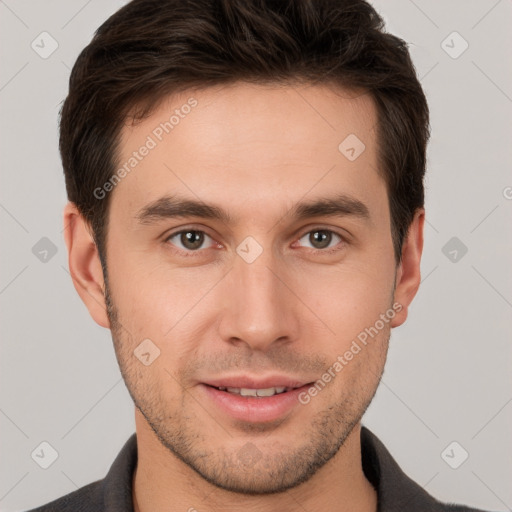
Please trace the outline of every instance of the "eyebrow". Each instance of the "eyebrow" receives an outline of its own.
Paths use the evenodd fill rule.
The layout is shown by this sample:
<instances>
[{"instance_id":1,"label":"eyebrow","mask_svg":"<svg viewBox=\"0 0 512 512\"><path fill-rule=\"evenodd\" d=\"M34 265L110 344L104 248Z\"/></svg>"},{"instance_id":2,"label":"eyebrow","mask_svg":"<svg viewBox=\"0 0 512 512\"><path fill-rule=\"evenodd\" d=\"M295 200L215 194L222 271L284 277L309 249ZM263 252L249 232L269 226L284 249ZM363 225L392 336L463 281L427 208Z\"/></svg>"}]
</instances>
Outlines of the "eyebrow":
<instances>
[{"instance_id":1,"label":"eyebrow","mask_svg":"<svg viewBox=\"0 0 512 512\"><path fill-rule=\"evenodd\" d=\"M196 217L220 221L226 224L233 224L235 219L225 210L215 205L175 195L173 196L164 196L150 203L142 208L136 213L135 218L140 224L147 225L155 224L162 220L176 218ZM319 198L309 202L299 202L284 216L289 216L298 221L313 217L325 216L330 217L353 217L366 221L370 221L370 215L368 207L361 201L345 194L339 194L333 197Z\"/></svg>"}]
</instances>

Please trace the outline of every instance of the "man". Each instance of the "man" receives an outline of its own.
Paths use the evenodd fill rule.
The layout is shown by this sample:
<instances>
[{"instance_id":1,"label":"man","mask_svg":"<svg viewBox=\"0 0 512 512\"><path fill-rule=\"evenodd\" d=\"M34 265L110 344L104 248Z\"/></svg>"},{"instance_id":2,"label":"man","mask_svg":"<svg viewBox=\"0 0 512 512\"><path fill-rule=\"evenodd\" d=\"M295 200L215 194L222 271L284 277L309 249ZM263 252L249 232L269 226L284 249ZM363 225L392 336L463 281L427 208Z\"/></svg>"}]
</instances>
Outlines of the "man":
<instances>
[{"instance_id":1,"label":"man","mask_svg":"<svg viewBox=\"0 0 512 512\"><path fill-rule=\"evenodd\" d=\"M37 511L219 511L223 510L390 511L476 510L462 505L444 505L407 477L381 442L360 422L375 394L384 369L391 329L404 323L420 282L420 262L423 245L425 152L429 135L428 107L404 42L384 32L382 20L370 5L361 0L216 0L133 0L104 23L78 59L71 74L69 93L62 110L60 147L69 201L63 214L72 281L95 322L111 330L118 363L136 409L136 433L127 442L106 477L42 507Z\"/></svg>"}]
</instances>

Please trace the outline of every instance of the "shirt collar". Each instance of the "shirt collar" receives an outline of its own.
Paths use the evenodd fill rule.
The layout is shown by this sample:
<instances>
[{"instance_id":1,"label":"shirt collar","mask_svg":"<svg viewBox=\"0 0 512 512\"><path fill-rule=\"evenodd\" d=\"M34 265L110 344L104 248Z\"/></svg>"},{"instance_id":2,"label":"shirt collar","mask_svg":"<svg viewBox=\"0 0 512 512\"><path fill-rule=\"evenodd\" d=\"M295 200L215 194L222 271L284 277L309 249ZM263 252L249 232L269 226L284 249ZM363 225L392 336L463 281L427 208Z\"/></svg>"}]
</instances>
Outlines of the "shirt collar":
<instances>
[{"instance_id":1,"label":"shirt collar","mask_svg":"<svg viewBox=\"0 0 512 512\"><path fill-rule=\"evenodd\" d=\"M440 503L404 473L380 439L366 427L361 426L361 452L363 470L367 478L377 491L378 499L378 512L401 512L405 510L413 510L417 512L438 509Z\"/></svg>"}]
</instances>

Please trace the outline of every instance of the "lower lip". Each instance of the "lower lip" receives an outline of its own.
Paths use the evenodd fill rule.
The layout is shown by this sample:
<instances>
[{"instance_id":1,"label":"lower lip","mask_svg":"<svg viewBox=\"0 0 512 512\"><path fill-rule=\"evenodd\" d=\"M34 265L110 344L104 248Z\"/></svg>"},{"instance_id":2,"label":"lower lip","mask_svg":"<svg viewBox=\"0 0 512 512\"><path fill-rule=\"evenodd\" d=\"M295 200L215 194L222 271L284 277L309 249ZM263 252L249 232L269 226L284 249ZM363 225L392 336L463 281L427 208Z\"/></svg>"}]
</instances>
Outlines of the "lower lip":
<instances>
[{"instance_id":1,"label":"lower lip","mask_svg":"<svg viewBox=\"0 0 512 512\"><path fill-rule=\"evenodd\" d=\"M200 386L211 400L223 411L232 417L236 419L248 422L267 422L277 420L290 411L300 403L298 398L300 394L308 389L313 384L311 383L290 391L268 397L245 397L225 391L221 391L214 387L208 385L202 384Z\"/></svg>"}]
</instances>

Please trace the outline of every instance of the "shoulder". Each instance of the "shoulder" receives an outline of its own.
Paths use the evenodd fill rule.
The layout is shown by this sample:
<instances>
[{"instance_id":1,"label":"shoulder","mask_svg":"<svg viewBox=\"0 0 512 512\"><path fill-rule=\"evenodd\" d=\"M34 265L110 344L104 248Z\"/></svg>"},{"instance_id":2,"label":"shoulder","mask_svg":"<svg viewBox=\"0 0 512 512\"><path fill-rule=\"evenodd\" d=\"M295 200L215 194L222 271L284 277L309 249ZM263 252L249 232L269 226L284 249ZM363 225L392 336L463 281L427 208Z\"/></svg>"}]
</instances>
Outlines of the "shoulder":
<instances>
[{"instance_id":1,"label":"shoulder","mask_svg":"<svg viewBox=\"0 0 512 512\"><path fill-rule=\"evenodd\" d=\"M432 510L438 512L436 511L443 512L493 512L491 511L486 511L482 509L478 509L459 504L451 503L444 503L438 502L437 508L433 508Z\"/></svg>"},{"instance_id":2,"label":"shoulder","mask_svg":"<svg viewBox=\"0 0 512 512\"><path fill-rule=\"evenodd\" d=\"M103 479L95 481L53 501L26 512L90 512L121 511L125 512L133 510L132 497L132 479L137 460L137 440L135 432L127 440L111 466L107 474Z\"/></svg>"},{"instance_id":3,"label":"shoulder","mask_svg":"<svg viewBox=\"0 0 512 512\"><path fill-rule=\"evenodd\" d=\"M417 512L490 512L460 504L442 502L430 494L421 486L405 474L380 439L363 425L361 429L361 443L363 470L367 478L377 490L379 503L379 512L397 512L405 510L413 510Z\"/></svg>"},{"instance_id":4,"label":"shoulder","mask_svg":"<svg viewBox=\"0 0 512 512\"><path fill-rule=\"evenodd\" d=\"M103 480L99 480L91 483L53 501L26 512L104 512L102 488Z\"/></svg>"}]
</instances>

